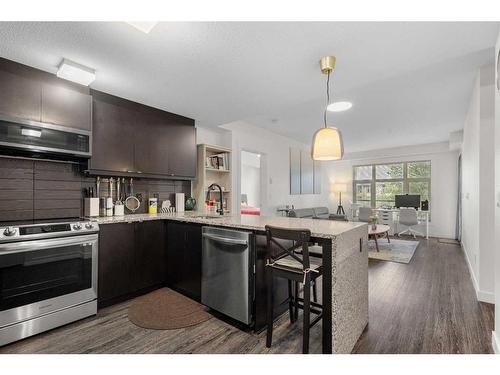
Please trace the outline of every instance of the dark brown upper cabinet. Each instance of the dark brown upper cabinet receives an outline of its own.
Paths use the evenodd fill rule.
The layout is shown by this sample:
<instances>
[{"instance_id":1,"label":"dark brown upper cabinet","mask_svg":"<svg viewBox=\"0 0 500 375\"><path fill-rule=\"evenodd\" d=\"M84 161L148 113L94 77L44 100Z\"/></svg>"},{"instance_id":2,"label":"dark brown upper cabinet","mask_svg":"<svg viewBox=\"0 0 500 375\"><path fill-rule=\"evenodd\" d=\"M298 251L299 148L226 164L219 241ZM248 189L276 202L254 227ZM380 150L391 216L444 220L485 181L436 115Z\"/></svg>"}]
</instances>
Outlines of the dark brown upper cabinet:
<instances>
[{"instance_id":1,"label":"dark brown upper cabinet","mask_svg":"<svg viewBox=\"0 0 500 375\"><path fill-rule=\"evenodd\" d=\"M92 156L90 163L90 168L96 170L117 172L125 174L135 171L134 156L134 138L138 134L135 130L135 126L136 112L99 97L94 97L93 102L93 113Z\"/></svg>"},{"instance_id":2,"label":"dark brown upper cabinet","mask_svg":"<svg viewBox=\"0 0 500 375\"><path fill-rule=\"evenodd\" d=\"M43 122L55 124L67 127L90 131L91 129L92 119L91 115L92 111L92 99L90 95L69 89L60 85L42 83L41 121Z\"/></svg>"},{"instance_id":3,"label":"dark brown upper cabinet","mask_svg":"<svg viewBox=\"0 0 500 375\"><path fill-rule=\"evenodd\" d=\"M0 69L0 114L10 117L25 119L29 120L40 121L41 117L41 85L35 80L27 78Z\"/></svg>"},{"instance_id":4,"label":"dark brown upper cabinet","mask_svg":"<svg viewBox=\"0 0 500 375\"><path fill-rule=\"evenodd\" d=\"M196 142L194 120L99 92L93 90L93 140L92 157L90 161L89 170L91 174L103 174L158 178L194 178L196 174Z\"/></svg>"},{"instance_id":5,"label":"dark brown upper cabinet","mask_svg":"<svg viewBox=\"0 0 500 375\"><path fill-rule=\"evenodd\" d=\"M144 113L140 112L137 117L135 143L134 147L135 157L135 166L138 173L168 175L170 174L169 165L170 161L169 148L169 141L172 136L170 127L166 125L164 119L156 113Z\"/></svg>"},{"instance_id":6,"label":"dark brown upper cabinet","mask_svg":"<svg viewBox=\"0 0 500 375\"><path fill-rule=\"evenodd\" d=\"M196 135L194 126L184 123L170 123L169 126L170 137L168 139L169 167L169 174L181 177L194 177L196 174L196 157L197 153L196 144Z\"/></svg>"},{"instance_id":7,"label":"dark brown upper cabinet","mask_svg":"<svg viewBox=\"0 0 500 375\"><path fill-rule=\"evenodd\" d=\"M0 58L0 114L16 119L43 122L73 128L90 131L92 122L91 113L92 100L87 87L75 84L58 78L53 74L46 72L5 59Z\"/></svg>"}]
</instances>

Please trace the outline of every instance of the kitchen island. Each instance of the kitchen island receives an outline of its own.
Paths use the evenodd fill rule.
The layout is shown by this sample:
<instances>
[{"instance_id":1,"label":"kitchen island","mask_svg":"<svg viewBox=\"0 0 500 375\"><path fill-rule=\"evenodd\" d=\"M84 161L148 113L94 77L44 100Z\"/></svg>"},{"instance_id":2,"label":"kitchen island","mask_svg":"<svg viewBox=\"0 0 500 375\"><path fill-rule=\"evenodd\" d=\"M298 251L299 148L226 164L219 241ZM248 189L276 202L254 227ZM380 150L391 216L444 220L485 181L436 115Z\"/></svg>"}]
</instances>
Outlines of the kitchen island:
<instances>
[{"instance_id":1,"label":"kitchen island","mask_svg":"<svg viewBox=\"0 0 500 375\"><path fill-rule=\"evenodd\" d=\"M161 220L248 230L260 234L264 233L266 225L294 228L310 229L312 241L322 246L323 250L322 302L323 306L322 337L323 353L350 353L355 344L368 322L368 253L367 238L368 234L367 225L363 223L281 217L271 217L247 215L208 216L204 213L194 212L184 213L146 214L132 214L123 216L101 217L95 219L100 225L120 223L137 223L156 220ZM331 268L331 272L325 271Z\"/></svg>"}]
</instances>

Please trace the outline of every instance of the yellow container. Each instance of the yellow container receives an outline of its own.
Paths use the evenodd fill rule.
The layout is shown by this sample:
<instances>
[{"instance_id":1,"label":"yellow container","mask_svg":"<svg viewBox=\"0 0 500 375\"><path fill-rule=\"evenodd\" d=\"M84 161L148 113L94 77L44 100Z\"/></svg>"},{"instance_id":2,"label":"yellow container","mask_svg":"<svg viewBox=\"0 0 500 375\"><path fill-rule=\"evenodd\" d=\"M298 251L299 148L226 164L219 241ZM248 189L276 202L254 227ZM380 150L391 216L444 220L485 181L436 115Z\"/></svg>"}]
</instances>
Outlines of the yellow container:
<instances>
[{"instance_id":1,"label":"yellow container","mask_svg":"<svg viewBox=\"0 0 500 375\"><path fill-rule=\"evenodd\" d=\"M156 214L157 212L158 202L158 198L154 197L155 198L149 198L148 203L148 213L151 214Z\"/></svg>"}]
</instances>

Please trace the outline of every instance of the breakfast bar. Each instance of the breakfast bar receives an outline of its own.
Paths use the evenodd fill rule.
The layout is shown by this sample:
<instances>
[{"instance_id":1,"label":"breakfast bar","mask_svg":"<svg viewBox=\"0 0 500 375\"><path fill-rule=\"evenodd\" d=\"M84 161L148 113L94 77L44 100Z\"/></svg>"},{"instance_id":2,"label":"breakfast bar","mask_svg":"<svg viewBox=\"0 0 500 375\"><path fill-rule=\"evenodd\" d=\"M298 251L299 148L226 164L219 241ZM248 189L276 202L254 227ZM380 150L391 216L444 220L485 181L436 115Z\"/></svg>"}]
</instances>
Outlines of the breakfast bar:
<instances>
[{"instance_id":1,"label":"breakfast bar","mask_svg":"<svg viewBox=\"0 0 500 375\"><path fill-rule=\"evenodd\" d=\"M266 225L295 229L310 229L312 242L322 246L323 255L322 260L324 271L330 268L331 272L324 272L322 278L322 303L323 307L322 330L322 353L350 353L355 344L368 322L368 235L367 224L363 223L281 217L270 217L250 215L236 215L212 216L197 212L186 212L184 213L147 214L134 214L123 216L103 217L95 218L104 231L106 224L121 223L134 223L155 220L164 220L168 222L177 222L246 230L258 234L264 234Z\"/></svg>"}]
</instances>

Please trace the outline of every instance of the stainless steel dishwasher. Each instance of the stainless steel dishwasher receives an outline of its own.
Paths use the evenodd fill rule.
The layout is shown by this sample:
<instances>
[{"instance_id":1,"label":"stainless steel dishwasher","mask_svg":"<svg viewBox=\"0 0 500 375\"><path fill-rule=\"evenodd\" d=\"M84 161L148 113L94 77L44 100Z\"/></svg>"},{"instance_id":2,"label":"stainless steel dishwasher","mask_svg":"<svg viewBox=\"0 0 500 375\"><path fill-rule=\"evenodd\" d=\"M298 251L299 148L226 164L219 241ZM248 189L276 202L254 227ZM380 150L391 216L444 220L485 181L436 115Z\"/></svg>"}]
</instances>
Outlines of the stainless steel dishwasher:
<instances>
[{"instance_id":1,"label":"stainless steel dishwasher","mask_svg":"<svg viewBox=\"0 0 500 375\"><path fill-rule=\"evenodd\" d=\"M244 324L250 325L252 321L252 308L254 292L254 235L250 232L232 230L214 227L202 227L202 279L201 302L205 305Z\"/></svg>"}]
</instances>

